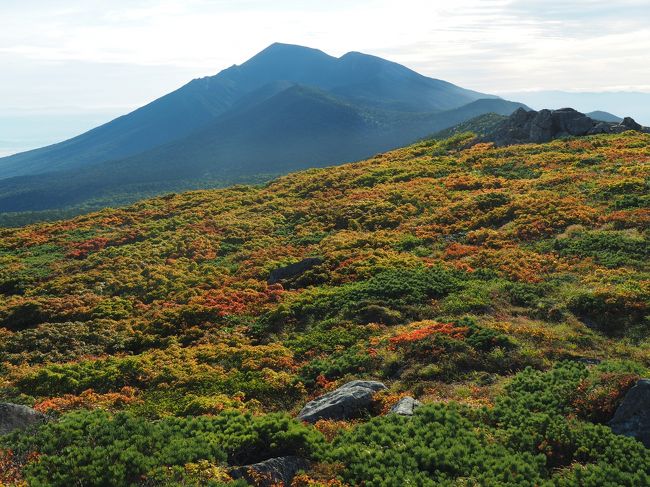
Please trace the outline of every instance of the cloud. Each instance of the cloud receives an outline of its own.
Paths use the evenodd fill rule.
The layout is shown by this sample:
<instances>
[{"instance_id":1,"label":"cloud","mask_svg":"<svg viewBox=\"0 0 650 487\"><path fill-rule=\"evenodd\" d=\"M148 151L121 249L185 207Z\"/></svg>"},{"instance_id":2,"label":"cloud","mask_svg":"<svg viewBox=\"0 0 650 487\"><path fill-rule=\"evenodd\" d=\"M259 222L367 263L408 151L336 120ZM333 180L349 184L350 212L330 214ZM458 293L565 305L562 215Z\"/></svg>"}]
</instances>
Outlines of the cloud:
<instances>
[{"instance_id":1,"label":"cloud","mask_svg":"<svg viewBox=\"0 0 650 487\"><path fill-rule=\"evenodd\" d=\"M142 94L148 87L151 95L180 82L183 76L211 75L228 66L243 61L271 43L278 41L314 46L336 56L354 50L386 57L409 66L425 74L486 92L525 90L530 88L592 90L618 86L645 87L650 76L646 53L650 42L650 12L646 1L624 0L616 2L596 0L573 2L553 0L456 0L450 3L427 0L256 0L57 0L4 0L0 28L0 58L3 62L3 88L33 96L35 104L49 101L37 96L41 79L56 78L60 96L77 94L82 100L92 90L102 89L102 98L113 104L129 104L150 99ZM114 70L133 79L107 87L103 81ZM56 86L42 92L50 101Z\"/></svg>"}]
</instances>

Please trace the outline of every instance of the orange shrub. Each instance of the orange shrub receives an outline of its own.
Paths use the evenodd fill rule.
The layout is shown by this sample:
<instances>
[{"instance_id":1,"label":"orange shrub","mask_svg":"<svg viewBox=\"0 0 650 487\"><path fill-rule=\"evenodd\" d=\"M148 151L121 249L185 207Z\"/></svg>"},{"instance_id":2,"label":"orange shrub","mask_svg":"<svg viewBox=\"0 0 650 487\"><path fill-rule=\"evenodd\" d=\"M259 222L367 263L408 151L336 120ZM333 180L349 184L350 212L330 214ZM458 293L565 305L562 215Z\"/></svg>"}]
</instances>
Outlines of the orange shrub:
<instances>
[{"instance_id":1,"label":"orange shrub","mask_svg":"<svg viewBox=\"0 0 650 487\"><path fill-rule=\"evenodd\" d=\"M429 322L431 323L414 330L404 332L390 338L391 348L395 349L400 346L414 342L417 342L435 335L445 335L457 340L462 340L466 335L468 331L468 327L460 327L452 323L447 323Z\"/></svg>"}]
</instances>

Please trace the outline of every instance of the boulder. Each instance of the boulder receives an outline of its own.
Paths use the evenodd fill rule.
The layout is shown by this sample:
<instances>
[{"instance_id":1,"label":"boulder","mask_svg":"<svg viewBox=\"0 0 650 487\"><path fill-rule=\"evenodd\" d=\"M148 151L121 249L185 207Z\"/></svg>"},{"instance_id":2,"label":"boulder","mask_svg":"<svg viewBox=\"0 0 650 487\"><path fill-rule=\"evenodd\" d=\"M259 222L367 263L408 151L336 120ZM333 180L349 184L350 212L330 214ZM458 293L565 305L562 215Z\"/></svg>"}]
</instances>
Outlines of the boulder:
<instances>
[{"instance_id":1,"label":"boulder","mask_svg":"<svg viewBox=\"0 0 650 487\"><path fill-rule=\"evenodd\" d=\"M594 125L594 121L590 118L583 115L584 116L574 118L568 121L566 128L568 133L575 136L584 136L591 130Z\"/></svg>"},{"instance_id":2,"label":"boulder","mask_svg":"<svg viewBox=\"0 0 650 487\"><path fill-rule=\"evenodd\" d=\"M309 468L309 462L302 458L294 456L287 456L274 458L255 464L237 467L232 468L229 472L230 476L234 479L244 479L252 485L263 487L280 486L278 485L290 486L293 479L298 471Z\"/></svg>"},{"instance_id":3,"label":"boulder","mask_svg":"<svg viewBox=\"0 0 650 487\"><path fill-rule=\"evenodd\" d=\"M394 405L389 412L389 414L396 414L404 416L412 416L415 410L423 404L421 402L409 396L403 398Z\"/></svg>"},{"instance_id":4,"label":"boulder","mask_svg":"<svg viewBox=\"0 0 650 487\"><path fill-rule=\"evenodd\" d=\"M281 267L276 269L271 272L267 281L270 284L275 284L298 277L314 267L323 263L323 259L318 257L309 257L311 258L306 258L296 263Z\"/></svg>"},{"instance_id":5,"label":"boulder","mask_svg":"<svg viewBox=\"0 0 650 487\"><path fill-rule=\"evenodd\" d=\"M530 122L533 117L535 116L536 112L527 110L521 107L514 112L509 117L511 121L513 126L523 126Z\"/></svg>"},{"instance_id":6,"label":"boulder","mask_svg":"<svg viewBox=\"0 0 650 487\"><path fill-rule=\"evenodd\" d=\"M620 125L621 125L625 127L629 130L643 131L643 126L636 122L633 118L629 117L625 117L621 123Z\"/></svg>"},{"instance_id":7,"label":"boulder","mask_svg":"<svg viewBox=\"0 0 650 487\"><path fill-rule=\"evenodd\" d=\"M525 127L525 131L524 140L528 139L531 141L540 143L552 140L553 136L553 116L552 111L545 109L536 113L532 112L533 116L529 127Z\"/></svg>"},{"instance_id":8,"label":"boulder","mask_svg":"<svg viewBox=\"0 0 650 487\"><path fill-rule=\"evenodd\" d=\"M612 132L611 124L604 122L598 122L588 133L588 135L593 135L597 134L610 133Z\"/></svg>"},{"instance_id":9,"label":"boulder","mask_svg":"<svg viewBox=\"0 0 650 487\"><path fill-rule=\"evenodd\" d=\"M556 134L565 133L569 135L579 136L586 135L596 123L589 117L571 108L564 108L562 109L552 111L553 124L556 129Z\"/></svg>"},{"instance_id":10,"label":"boulder","mask_svg":"<svg viewBox=\"0 0 650 487\"><path fill-rule=\"evenodd\" d=\"M45 415L27 406L8 403L0 403L0 435L3 435L17 429L24 429L41 422L45 420Z\"/></svg>"},{"instance_id":11,"label":"boulder","mask_svg":"<svg viewBox=\"0 0 650 487\"><path fill-rule=\"evenodd\" d=\"M303 408L298 415L298 419L312 423L322 419L333 419L337 420L353 418L368 409L376 392L387 388L383 383L375 381L365 381L357 380L348 383L307 403Z\"/></svg>"},{"instance_id":12,"label":"boulder","mask_svg":"<svg viewBox=\"0 0 650 487\"><path fill-rule=\"evenodd\" d=\"M650 379L641 379L627 392L609 425L615 433L635 438L640 441L648 448L650 448Z\"/></svg>"}]
</instances>

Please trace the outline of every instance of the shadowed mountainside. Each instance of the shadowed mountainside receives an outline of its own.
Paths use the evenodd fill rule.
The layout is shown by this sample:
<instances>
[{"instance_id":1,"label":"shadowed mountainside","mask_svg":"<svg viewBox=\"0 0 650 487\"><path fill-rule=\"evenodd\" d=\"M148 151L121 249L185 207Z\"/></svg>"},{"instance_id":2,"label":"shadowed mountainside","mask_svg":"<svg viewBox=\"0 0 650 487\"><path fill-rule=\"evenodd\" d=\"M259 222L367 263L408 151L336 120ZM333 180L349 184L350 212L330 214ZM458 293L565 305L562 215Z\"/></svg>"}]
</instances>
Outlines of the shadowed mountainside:
<instances>
[{"instance_id":1,"label":"shadowed mountainside","mask_svg":"<svg viewBox=\"0 0 650 487\"><path fill-rule=\"evenodd\" d=\"M403 66L372 56L351 52L337 59L315 49L275 43L240 66L233 66L212 77L198 79L134 112L60 144L0 159L0 208L0 212L38 211L68 208L78 205L97 207L120 204L165 191L221 186L240 181L255 182L296 169L344 163L407 144L429 134L487 112L509 114L523 105L464 89L447 82L425 77Z\"/></svg>"}]
</instances>

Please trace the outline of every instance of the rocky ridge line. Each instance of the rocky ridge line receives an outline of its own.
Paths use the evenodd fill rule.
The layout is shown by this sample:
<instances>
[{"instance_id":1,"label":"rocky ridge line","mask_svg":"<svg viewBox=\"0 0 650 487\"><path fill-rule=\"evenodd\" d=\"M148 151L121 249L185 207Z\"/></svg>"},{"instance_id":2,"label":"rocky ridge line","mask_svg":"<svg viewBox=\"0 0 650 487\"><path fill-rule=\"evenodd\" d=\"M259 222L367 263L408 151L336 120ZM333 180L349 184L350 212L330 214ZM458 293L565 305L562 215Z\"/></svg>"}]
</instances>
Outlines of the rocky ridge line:
<instances>
[{"instance_id":1,"label":"rocky ridge line","mask_svg":"<svg viewBox=\"0 0 650 487\"><path fill-rule=\"evenodd\" d=\"M626 117L619 123L598 121L572 108L564 108L556 110L545 109L538 111L528 111L520 107L505 120L497 125L495 129L482 138L481 142L494 142L496 146L531 143L544 143L562 137L620 133L631 130L650 133L650 128L643 127L630 117Z\"/></svg>"}]
</instances>

